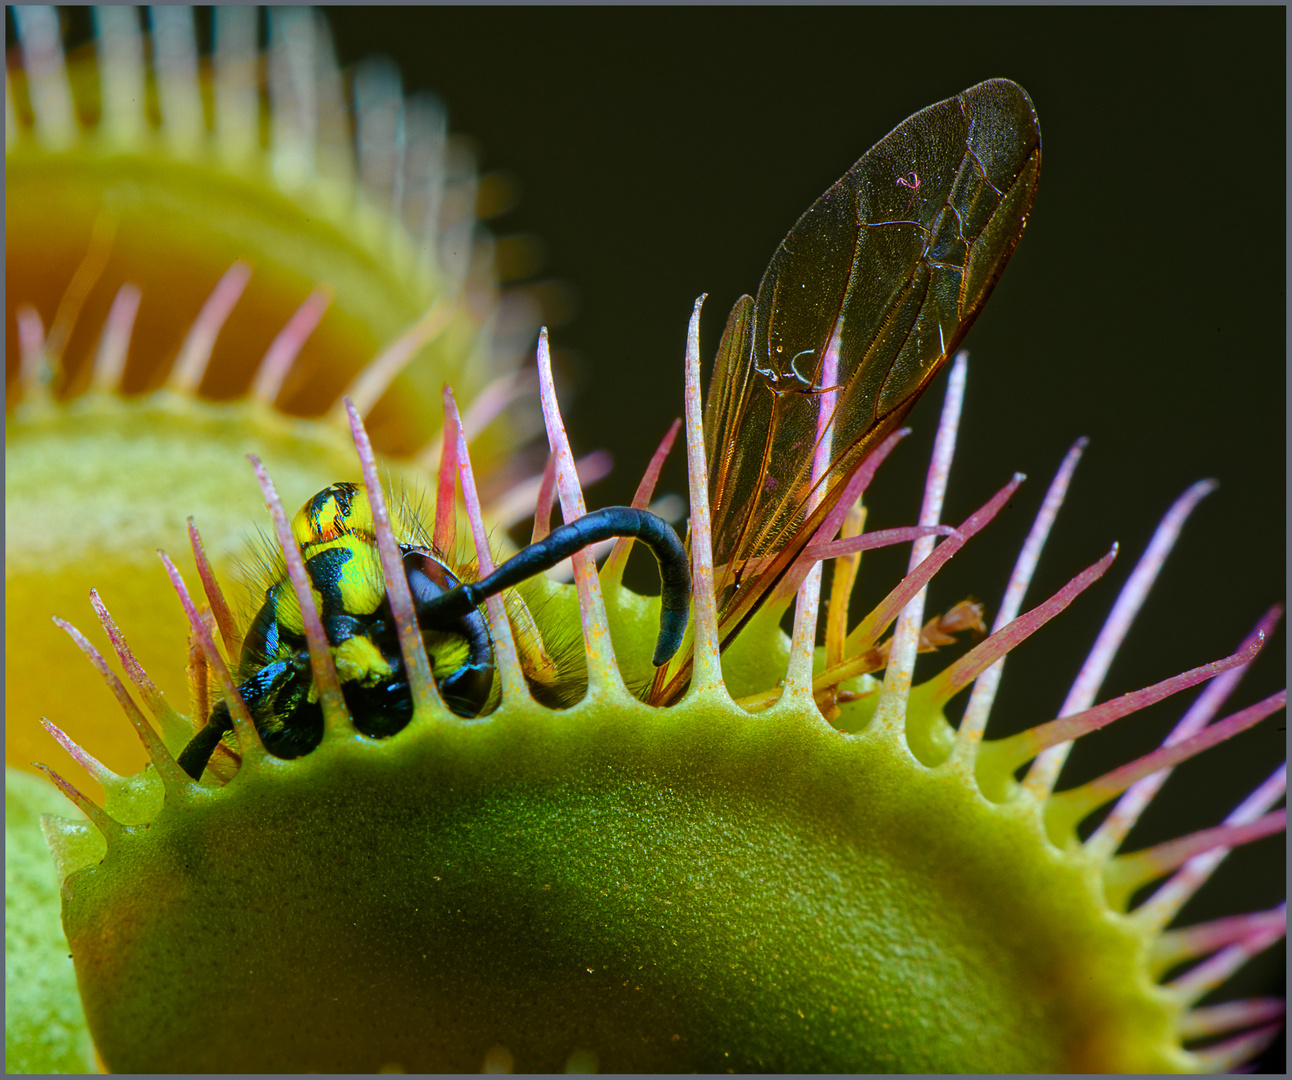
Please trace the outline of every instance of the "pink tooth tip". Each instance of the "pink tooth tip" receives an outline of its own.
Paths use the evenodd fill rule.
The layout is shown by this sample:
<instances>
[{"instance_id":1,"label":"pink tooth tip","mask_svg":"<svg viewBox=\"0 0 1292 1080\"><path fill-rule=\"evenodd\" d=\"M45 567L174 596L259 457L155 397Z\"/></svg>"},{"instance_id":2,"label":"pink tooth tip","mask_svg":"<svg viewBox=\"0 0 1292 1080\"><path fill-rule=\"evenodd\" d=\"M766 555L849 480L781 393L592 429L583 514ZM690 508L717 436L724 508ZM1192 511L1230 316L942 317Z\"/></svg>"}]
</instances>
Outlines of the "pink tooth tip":
<instances>
[{"instance_id":1,"label":"pink tooth tip","mask_svg":"<svg viewBox=\"0 0 1292 1080\"><path fill-rule=\"evenodd\" d=\"M1086 841L1086 850L1099 860L1107 859L1116 850L1170 775L1170 770L1166 769L1136 782L1122 796L1109 814ZM1164 741L1162 746L1167 747L1183 741L1206 727L1233 691L1250 666L1243 664L1211 680ZM1263 636L1268 639L1282 616L1282 605L1276 605L1267 611L1254 629L1241 643L1240 650L1249 647Z\"/></svg>"},{"instance_id":2,"label":"pink tooth tip","mask_svg":"<svg viewBox=\"0 0 1292 1080\"><path fill-rule=\"evenodd\" d=\"M1114 656L1123 641L1176 541L1185 522L1197 503L1217 486L1213 480L1203 480L1194 484L1173 503L1159 524L1148 546L1129 576L1111 610L1058 715L1063 717L1085 710L1093 703ZM1053 789L1071 747L1068 742L1059 744L1038 755L1025 778L1025 786L1043 797Z\"/></svg>"},{"instance_id":3,"label":"pink tooth tip","mask_svg":"<svg viewBox=\"0 0 1292 1080\"><path fill-rule=\"evenodd\" d=\"M1125 694L1079 713L1063 716L990 744L992 753L1008 768L1016 768L1048 748L1068 742L1217 675L1251 659L1259 648L1259 641L1247 649L1220 660L1199 666L1136 691ZM1048 798L1049 792L1036 792L1041 798ZM1031 775L1030 771L1024 786L1030 786Z\"/></svg>"},{"instance_id":4,"label":"pink tooth tip","mask_svg":"<svg viewBox=\"0 0 1292 1080\"><path fill-rule=\"evenodd\" d=\"M588 664L590 694L598 686L605 686L621 692L623 688L615 658L595 564L589 552L579 551L572 555ZM583 516L586 509L567 435L562 420L553 380L547 331L545 327L540 330L537 352L540 396L551 451L555 459L556 484L564 520L569 523Z\"/></svg>"},{"instance_id":5,"label":"pink tooth tip","mask_svg":"<svg viewBox=\"0 0 1292 1080\"><path fill-rule=\"evenodd\" d=\"M187 394L195 393L202 381L218 336L246 288L252 272L248 264L238 259L227 270L204 303L186 335L167 381L167 386L175 392Z\"/></svg>"},{"instance_id":6,"label":"pink tooth tip","mask_svg":"<svg viewBox=\"0 0 1292 1080\"><path fill-rule=\"evenodd\" d=\"M92 589L90 593L90 602L128 677L140 692L149 708L159 718L163 713L171 714L175 711L166 703L161 692L150 679L131 651L125 638L115 623L96 590Z\"/></svg>"},{"instance_id":7,"label":"pink tooth tip","mask_svg":"<svg viewBox=\"0 0 1292 1080\"><path fill-rule=\"evenodd\" d=\"M671 451L682 422L678 417L672 423L651 458L631 503L634 508L645 509L649 507L658 479L668 455ZM602 570L602 580L604 585L620 583L632 544L632 538L618 538Z\"/></svg>"},{"instance_id":8,"label":"pink tooth tip","mask_svg":"<svg viewBox=\"0 0 1292 1080\"><path fill-rule=\"evenodd\" d=\"M1105 556L1078 574L1050 598L997 630L931 680L936 700L944 702L1002 658L1013 648L1066 608L1083 592L1103 576L1116 558L1117 550L1115 545Z\"/></svg>"},{"instance_id":9,"label":"pink tooth tip","mask_svg":"<svg viewBox=\"0 0 1292 1080\"><path fill-rule=\"evenodd\" d=\"M444 396L446 428L456 433L455 458L457 462L465 507L477 554L479 577L483 578L495 570L470 459L468 446L452 391L446 387ZM489 627L493 640L496 667L501 677L503 699L525 701L530 695L519 661L516 648L502 595L496 595L485 599Z\"/></svg>"},{"instance_id":10,"label":"pink tooth tip","mask_svg":"<svg viewBox=\"0 0 1292 1080\"><path fill-rule=\"evenodd\" d=\"M1215 847L1192 857L1132 913L1134 918L1141 923L1159 929L1167 924L1210 876L1230 852L1228 847ZM1284 762L1225 818L1224 825L1241 825L1255 821L1283 798L1286 792L1287 767Z\"/></svg>"},{"instance_id":11,"label":"pink tooth tip","mask_svg":"<svg viewBox=\"0 0 1292 1080\"><path fill-rule=\"evenodd\" d=\"M117 775L91 755L53 723L42 717L40 721L42 726L87 773L104 787L120 779Z\"/></svg>"},{"instance_id":12,"label":"pink tooth tip","mask_svg":"<svg viewBox=\"0 0 1292 1080\"><path fill-rule=\"evenodd\" d=\"M396 628L415 712L439 708L440 703L422 638L398 543L393 530L370 440L356 406L348 397L343 400L367 492L386 591Z\"/></svg>"},{"instance_id":13,"label":"pink tooth tip","mask_svg":"<svg viewBox=\"0 0 1292 1080\"><path fill-rule=\"evenodd\" d=\"M310 293L287 321L271 343L259 365L252 386L252 396L266 404L272 405L280 392L283 382L300 352L329 309L333 298L330 288L320 286Z\"/></svg>"},{"instance_id":14,"label":"pink tooth tip","mask_svg":"<svg viewBox=\"0 0 1292 1080\"><path fill-rule=\"evenodd\" d=\"M456 416L456 408L450 388L446 384L442 389L442 407L446 418L442 436L442 446L437 471L436 508L433 538L433 546L440 555L447 557L452 555L456 540L456 512L454 495L457 478L457 429L448 420L451 410Z\"/></svg>"},{"instance_id":15,"label":"pink tooth tip","mask_svg":"<svg viewBox=\"0 0 1292 1080\"><path fill-rule=\"evenodd\" d=\"M169 557L159 549L158 554L186 613L192 632L197 638L208 665L215 673L225 692L243 760L263 753L263 744L229 671L218 651L208 629L202 621L182 578Z\"/></svg>"},{"instance_id":16,"label":"pink tooth tip","mask_svg":"<svg viewBox=\"0 0 1292 1080\"><path fill-rule=\"evenodd\" d=\"M933 575L1000 511L1025 478L1022 473L1015 473L1011 480L986 503L973 513L904 578L899 584L848 636L847 647L850 653L872 647L913 596L923 589Z\"/></svg>"},{"instance_id":17,"label":"pink tooth tip","mask_svg":"<svg viewBox=\"0 0 1292 1080\"><path fill-rule=\"evenodd\" d=\"M32 762L34 766L47 776L72 803L78 807L109 842L115 837L121 835L127 828L107 814L105 810L86 796L56 772L40 762Z\"/></svg>"},{"instance_id":18,"label":"pink tooth tip","mask_svg":"<svg viewBox=\"0 0 1292 1080\"><path fill-rule=\"evenodd\" d=\"M188 784L189 779L178 766L167 748L137 706L122 683L99 652L79 631L64 620L56 617L52 621L67 633L100 674L133 726L158 774L169 791Z\"/></svg>"},{"instance_id":19,"label":"pink tooth tip","mask_svg":"<svg viewBox=\"0 0 1292 1080\"><path fill-rule=\"evenodd\" d=\"M102 392L114 391L120 386L124 375L133 328L143 294L137 285L128 282L121 285L116 294L105 320L93 363L92 389Z\"/></svg>"},{"instance_id":20,"label":"pink tooth tip","mask_svg":"<svg viewBox=\"0 0 1292 1080\"><path fill-rule=\"evenodd\" d=\"M724 688L720 663L707 466L700 381L699 328L702 306L707 294L702 294L695 302L689 323L685 360L684 393L684 418L690 503L693 600L693 657L691 693L712 693Z\"/></svg>"},{"instance_id":21,"label":"pink tooth tip","mask_svg":"<svg viewBox=\"0 0 1292 1080\"><path fill-rule=\"evenodd\" d=\"M350 399L362 415L367 415L386 391L397 376L424 347L440 335L450 322L454 309L453 304L444 298L434 302L427 312L395 341L362 369L344 392L344 397ZM339 404L338 412L344 413L345 406Z\"/></svg>"},{"instance_id":22,"label":"pink tooth tip","mask_svg":"<svg viewBox=\"0 0 1292 1080\"><path fill-rule=\"evenodd\" d=\"M292 534L290 522L277 491L262 462L256 455L247 455L261 488L285 561L288 575L298 602L309 653L313 678L318 691L326 731L349 731L348 715L332 658L314 599L312 587L299 549Z\"/></svg>"},{"instance_id":23,"label":"pink tooth tip","mask_svg":"<svg viewBox=\"0 0 1292 1080\"><path fill-rule=\"evenodd\" d=\"M188 517L187 524L189 537L200 579L227 653L231 659L237 657L240 647L240 637L233 617L204 550L194 518Z\"/></svg>"}]
</instances>

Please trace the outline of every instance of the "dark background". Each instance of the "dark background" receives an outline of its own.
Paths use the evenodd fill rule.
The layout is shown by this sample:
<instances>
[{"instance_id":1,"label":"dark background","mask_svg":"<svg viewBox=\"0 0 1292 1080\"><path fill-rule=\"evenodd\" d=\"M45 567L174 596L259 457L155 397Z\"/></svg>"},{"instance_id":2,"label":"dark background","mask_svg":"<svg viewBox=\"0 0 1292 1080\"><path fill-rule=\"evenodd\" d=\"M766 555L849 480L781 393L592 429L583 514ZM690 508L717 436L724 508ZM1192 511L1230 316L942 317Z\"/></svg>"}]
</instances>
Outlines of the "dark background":
<instances>
[{"instance_id":1,"label":"dark background","mask_svg":"<svg viewBox=\"0 0 1292 1080\"><path fill-rule=\"evenodd\" d=\"M570 283L580 300L572 319L554 328L576 453L605 446L617 460L615 475L592 490L592 505L628 502L653 444L679 409L686 322L696 294L708 291L703 336L706 365L735 296L755 288L773 249L801 212L863 152L906 116L985 78L1007 75L1028 89L1041 119L1044 167L1036 209L1009 270L967 340L973 362L945 520L960 521L1019 469L1031 477L1009 508L944 571L930 592L930 613L973 593L994 610L1018 547L1062 454L1080 434L1091 440L1025 606L1031 607L1120 540L1123 554L1107 578L1011 658L991 726L999 734L1054 716L1117 591L1168 505L1194 480L1214 476L1221 487L1198 506L1101 692L1101 700L1230 653L1267 607L1285 599L1285 13L1282 8L1188 9L695 9L329 8L343 64L380 52L397 60L409 89L433 89L449 104L451 128L476 138L483 170L504 168L518 177L523 197L493 228L539 235L549 250L544 274ZM1283 714L1178 771L1131 840L1134 847L1214 824L1284 758ZM1279 837L1234 853L1184 914L1198 919L1271 906L1284 896L1284 839ZM943 380L910 417L916 429L872 486L870 528L914 522ZM1079 782L1154 747L1187 707L1187 695L1082 742L1060 783ZM1237 708L1286 685L1282 628L1233 698ZM908 549L865 557L862 578L873 603L904 569ZM1283 979L1283 955L1276 949L1241 976L1246 992L1268 992ZM683 490L678 464L665 486Z\"/></svg>"}]
</instances>

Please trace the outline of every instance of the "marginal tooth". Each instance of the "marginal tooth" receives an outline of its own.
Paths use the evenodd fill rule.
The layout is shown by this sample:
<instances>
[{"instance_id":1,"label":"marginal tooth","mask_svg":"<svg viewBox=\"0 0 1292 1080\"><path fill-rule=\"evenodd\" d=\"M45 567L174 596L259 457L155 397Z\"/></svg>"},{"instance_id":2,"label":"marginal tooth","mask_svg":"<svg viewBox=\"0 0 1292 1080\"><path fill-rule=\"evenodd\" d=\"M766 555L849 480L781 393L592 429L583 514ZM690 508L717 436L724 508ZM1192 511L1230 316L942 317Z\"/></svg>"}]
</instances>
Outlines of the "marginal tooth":
<instances>
[{"instance_id":1,"label":"marginal tooth","mask_svg":"<svg viewBox=\"0 0 1292 1080\"><path fill-rule=\"evenodd\" d=\"M579 598L582 625L589 670L589 692L599 688L625 693L615 657L595 563L587 551L579 551L572 556ZM565 522L575 521L587 512L555 393L546 328L540 332L537 354L542 405L547 426L549 443L555 460L556 485Z\"/></svg>"},{"instance_id":2,"label":"marginal tooth","mask_svg":"<svg viewBox=\"0 0 1292 1080\"><path fill-rule=\"evenodd\" d=\"M19 38L29 101L33 116L33 133L42 146L49 150L66 149L76 140L78 128L63 51L57 13L54 7L39 5L16 5L11 8Z\"/></svg>"},{"instance_id":3,"label":"marginal tooth","mask_svg":"<svg viewBox=\"0 0 1292 1080\"><path fill-rule=\"evenodd\" d=\"M472 531L480 579L489 575L495 569L480 505L466 439L451 391L446 387L444 393L446 427L457 432L456 456L465 507ZM524 701L530 696L520 665L503 598L496 595L485 600L489 629L492 636L496 666L502 681L503 701Z\"/></svg>"},{"instance_id":4,"label":"marginal tooth","mask_svg":"<svg viewBox=\"0 0 1292 1080\"><path fill-rule=\"evenodd\" d=\"M875 713L875 720L895 734L904 730L907 701L911 686L920 630L923 622L925 591L922 587L906 604L898 617L887 668ZM939 524L950 469L954 453L967 373L967 353L960 352L952 364L927 479L918 524L927 526ZM920 564L931 557L934 550L934 537L923 537L913 544L908 572L914 572ZM950 547L952 539L943 544Z\"/></svg>"},{"instance_id":5,"label":"marginal tooth","mask_svg":"<svg viewBox=\"0 0 1292 1080\"><path fill-rule=\"evenodd\" d=\"M269 88L272 106L271 153L273 174L278 184L288 191L296 191L306 186L315 175L315 150L318 133L318 115L315 78L316 54L316 25L312 12L305 8L282 7L269 10L270 41Z\"/></svg>"},{"instance_id":6,"label":"marginal tooth","mask_svg":"<svg viewBox=\"0 0 1292 1080\"><path fill-rule=\"evenodd\" d=\"M355 404L347 399L345 403L372 514L373 525L381 560L387 595L396 627L415 711L442 710L442 704L432 674L398 544L386 505L370 441Z\"/></svg>"},{"instance_id":7,"label":"marginal tooth","mask_svg":"<svg viewBox=\"0 0 1292 1080\"><path fill-rule=\"evenodd\" d=\"M193 9L187 6L171 5L157 5L150 8L154 44L156 51L154 65L157 74L159 107L162 117L162 132L172 152L181 157L193 157L204 143L207 130L199 85Z\"/></svg>"},{"instance_id":8,"label":"marginal tooth","mask_svg":"<svg viewBox=\"0 0 1292 1080\"><path fill-rule=\"evenodd\" d=\"M236 170L244 169L254 159L260 148L259 118L260 102L256 73L258 58L258 9L249 6L223 5L214 7L215 94L215 121L216 143L220 154L227 165Z\"/></svg>"},{"instance_id":9,"label":"marginal tooth","mask_svg":"<svg viewBox=\"0 0 1292 1080\"><path fill-rule=\"evenodd\" d=\"M1015 619L1054 521L1065 497L1069 482L1089 440L1082 436L1069 449L1048 489L1013 568L993 626L994 635ZM955 754L962 760L970 760L982 739L1006 658L1002 656L977 677L958 730Z\"/></svg>"},{"instance_id":10,"label":"marginal tooth","mask_svg":"<svg viewBox=\"0 0 1292 1080\"><path fill-rule=\"evenodd\" d=\"M147 127L144 107L146 103L144 45L137 8L132 6L104 5L94 8L97 62L100 83L101 109L100 129L105 139L122 147L137 146Z\"/></svg>"},{"instance_id":11,"label":"marginal tooth","mask_svg":"<svg viewBox=\"0 0 1292 1080\"><path fill-rule=\"evenodd\" d=\"M1059 712L1060 718L1087 709L1094 700L1116 653L1130 628L1189 515L1200 500L1216 488L1215 480L1203 480L1194 484L1176 500L1162 520L1144 553L1129 576ZM1043 798L1052 791L1072 744L1063 743L1049 749L1033 762L1024 780L1024 786Z\"/></svg>"}]
</instances>

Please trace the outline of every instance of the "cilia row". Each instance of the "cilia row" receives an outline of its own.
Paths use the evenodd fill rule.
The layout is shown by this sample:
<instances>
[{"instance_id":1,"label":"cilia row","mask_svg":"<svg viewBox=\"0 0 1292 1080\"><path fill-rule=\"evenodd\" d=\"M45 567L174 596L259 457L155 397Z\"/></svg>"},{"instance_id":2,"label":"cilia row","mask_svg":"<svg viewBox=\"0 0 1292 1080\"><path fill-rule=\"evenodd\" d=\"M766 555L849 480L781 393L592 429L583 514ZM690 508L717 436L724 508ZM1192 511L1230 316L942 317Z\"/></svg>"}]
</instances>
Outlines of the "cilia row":
<instances>
[{"instance_id":1,"label":"cilia row","mask_svg":"<svg viewBox=\"0 0 1292 1080\"><path fill-rule=\"evenodd\" d=\"M915 658L983 628L981 605L966 602L925 621L925 588L941 566L990 523L1023 482L1018 474L959 525L940 522L968 367L959 347L1024 231L1040 175L1040 128L1029 97L1014 83L992 79L906 119L809 208L774 254L755 297L738 300L729 318L701 406L698 300L688 332L683 430L690 495L685 542L649 507L678 424L656 451L632 505L588 511L554 391L546 330L538 336L537 377L551 456L535 490L532 543L506 558L489 539L472 440L512 393L487 383L464 420L446 388L441 438L417 449L436 493L430 522L384 488L366 423L400 358L355 375L342 406L359 467L293 494L305 503L291 519L260 456L251 457L276 538L260 557L246 619L234 615L192 518L188 534L206 602L199 607L169 556L161 560L189 621L189 709L181 714L150 679L96 592L92 603L146 715L89 640L60 619L120 701L150 760L138 776L118 777L51 722L45 727L106 790L103 806L45 769L89 821L44 820L61 880L62 917L88 1026L101 1062L116 1071L360 1070L1191 1071L1232 1069L1259 1052L1281 1025L1282 1001L1199 1002L1285 930L1283 907L1179 929L1171 921L1231 849L1284 829L1282 767L1215 828L1125 854L1121 844L1174 766L1282 709L1284 693L1215 719L1281 614L1271 610L1232 655L1097 705L1098 687L1172 541L1207 484L1182 495L1128 581L1059 716L1001 739L984 737L1006 655L1107 573L1116 548L1027 612L1022 599L1085 442L1079 440L1058 468L988 632L928 681L914 683ZM912 405L950 359L947 392L917 524L867 534L863 498ZM1073 740L1202 682L1204 689L1160 748L1083 785L1055 790ZM163 430L161 413L125 413L119 378L140 296L113 305L89 379L131 432ZM62 331L31 310L18 321L24 362L16 387L32 407L11 425L17 446L37 422ZM180 374L194 392L247 280L235 265L203 305ZM863 549L912 542L908 574L856 622L848 609ZM308 300L250 376L265 409L319 321ZM663 595L639 598L620 583L634 539L657 557ZM452 321L441 298L407 332L404 359ZM30 71L32 131L40 130L43 76ZM942 708L972 687L958 727ZM1077 826L1111 802L1113 808L1083 840ZM819 616L824 563L832 563L827 617ZM573 588L543 574L570 558ZM616 542L600 572L593 553Z\"/></svg>"}]
</instances>

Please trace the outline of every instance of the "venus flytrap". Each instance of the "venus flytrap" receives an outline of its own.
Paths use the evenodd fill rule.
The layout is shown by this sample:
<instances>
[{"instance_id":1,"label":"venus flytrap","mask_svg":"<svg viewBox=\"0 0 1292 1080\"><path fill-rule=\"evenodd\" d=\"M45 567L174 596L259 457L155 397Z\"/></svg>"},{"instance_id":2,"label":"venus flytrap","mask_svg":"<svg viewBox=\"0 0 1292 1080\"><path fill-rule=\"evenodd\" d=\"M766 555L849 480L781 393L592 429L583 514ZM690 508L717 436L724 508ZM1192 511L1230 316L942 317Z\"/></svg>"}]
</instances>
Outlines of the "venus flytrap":
<instances>
[{"instance_id":1,"label":"venus flytrap","mask_svg":"<svg viewBox=\"0 0 1292 1080\"><path fill-rule=\"evenodd\" d=\"M425 670L412 676L413 719L386 739L360 735L342 692L346 681L313 609L316 599L275 486L301 499L342 476L363 477L373 498L374 544L390 556L410 523L383 513L377 460L364 427L376 397L346 410L359 467L328 420L292 430L254 402L227 408L198 434L228 469L258 446L257 473L303 619L325 723L318 747L290 760L268 752L231 673L247 623L222 596L230 560L200 540L209 502L191 496L189 541L210 615L189 597L180 559L114 576L101 592L112 605L116 578L159 580L180 595L189 630L164 633L163 669L188 664L192 704L158 689L125 639L153 635L156 613L98 614L142 711L88 639L59 620L107 680L151 763L137 776L119 777L51 723L47 729L105 789L103 806L51 772L90 823L45 818L87 1022L102 1060L112 1070L475 1070L501 1061L520 1071L596 1066L606 1070L1192 1071L1231 1068L1256 1053L1280 1023L1281 1005L1260 999L1196 1009L1200 997L1284 932L1283 909L1182 929L1165 927L1231 848L1282 828L1280 769L1218 828L1128 854L1119 847L1170 768L1283 708L1282 694L1214 720L1278 618L1270 612L1233 655L1104 703L1097 687L1198 491L1186 495L1140 562L1058 718L994 739L987 721L1006 655L1110 570L1113 551L1022 615L1023 597L1081 448L1065 458L1020 555L989 636L927 680L915 682L915 658L973 621L923 613L924 587L949 557L986 539L1018 476L957 527L940 523L967 366L954 364L918 525L866 535L857 503L896 434L900 408L865 441L837 410L849 391L848 320L830 313L813 354L759 352L785 308L761 294L735 309L706 404L701 404L698 302L688 336L684 406L694 604L692 632L677 659L651 679L659 606L576 554L574 589L540 579L486 605L501 700L474 721L449 712ZM35 407L10 423L11 446L43 449L94 428L102 439L148 434L209 406L194 397L246 279L235 267L196 314L182 383L167 406L120 398L118 370L148 296L117 288L95 370L108 404ZM436 480L434 545L483 577L494 558L478 443L447 393L442 436L424 436ZM1086 784L1055 791L1065 745L1152 702L1199 684L1205 688L1163 747ZM870 613L848 623L849 573L834 570L827 615L819 610L820 564L882 541L916 543L907 574ZM538 378L554 463L535 500L536 539L558 489L567 522L585 513L542 334ZM972 152L938 201L947 235L913 214L863 220L862 230L966 240L964 185L992 175ZM588 687L569 708L543 707L531 695L537 632L559 675L575 653ZM177 766L180 754L217 699L228 701L234 727L200 783ZM917 168L859 172L835 197L882 177L908 214L940 184L941 148ZM22 394L33 400L61 359L55 320L25 318ZM309 336L310 307L285 324L249 377L252 387L274 383ZM383 577L408 670L426 656L389 557ZM932 321L932 360L898 400L913 399L968 326ZM771 455L777 485L746 481L752 448ZM973 270L925 246L917 273ZM445 317L433 299L403 343L434 333ZM1083 844L1076 826L1114 798L1117 806ZM960 726L948 724L942 707L973 686ZM772 266L795 283L806 271L777 254ZM319 481L297 464L325 445ZM660 454L633 502L649 506ZM811 430L806 451L781 442L784 431ZM164 477L175 455L154 448L153 476ZM798 605L790 638L777 625L792 600ZM1165 877L1154 894L1132 907L1135 890ZM471 545L455 541L459 515L470 525ZM508 395L484 390L485 415ZM786 526L768 511L797 505Z\"/></svg>"}]
</instances>

